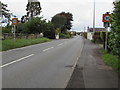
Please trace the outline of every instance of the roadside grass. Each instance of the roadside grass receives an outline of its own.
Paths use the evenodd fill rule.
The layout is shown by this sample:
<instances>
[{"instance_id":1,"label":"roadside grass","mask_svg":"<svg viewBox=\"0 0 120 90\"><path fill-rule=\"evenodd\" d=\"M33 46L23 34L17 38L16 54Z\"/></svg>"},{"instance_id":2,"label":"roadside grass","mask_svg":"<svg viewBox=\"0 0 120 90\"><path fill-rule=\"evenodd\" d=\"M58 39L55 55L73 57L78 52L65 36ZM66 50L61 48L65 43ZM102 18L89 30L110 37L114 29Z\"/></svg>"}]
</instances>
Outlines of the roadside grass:
<instances>
[{"instance_id":1,"label":"roadside grass","mask_svg":"<svg viewBox=\"0 0 120 90\"><path fill-rule=\"evenodd\" d=\"M107 53L103 48L102 53L102 58L107 65L109 65L118 72L120 72L120 58L119 60L118 56L112 55L111 53Z\"/></svg>"},{"instance_id":2,"label":"roadside grass","mask_svg":"<svg viewBox=\"0 0 120 90\"><path fill-rule=\"evenodd\" d=\"M50 39L46 38L42 37L44 38L40 38L26 39L24 38L20 39L16 39L15 41L12 39L10 39L2 40L2 45L0 45L0 47L3 47L1 48L0 49L0 51L4 51L8 50L22 47L32 45L41 43L50 41Z\"/></svg>"}]
</instances>

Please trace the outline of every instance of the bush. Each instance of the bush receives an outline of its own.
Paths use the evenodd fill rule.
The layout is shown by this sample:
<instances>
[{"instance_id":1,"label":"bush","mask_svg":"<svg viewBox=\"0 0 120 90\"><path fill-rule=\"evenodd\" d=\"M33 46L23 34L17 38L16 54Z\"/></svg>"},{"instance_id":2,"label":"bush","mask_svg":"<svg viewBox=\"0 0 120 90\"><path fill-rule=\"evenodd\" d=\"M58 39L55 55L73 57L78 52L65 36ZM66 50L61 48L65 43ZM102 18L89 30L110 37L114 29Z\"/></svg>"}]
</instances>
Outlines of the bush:
<instances>
[{"instance_id":1,"label":"bush","mask_svg":"<svg viewBox=\"0 0 120 90\"><path fill-rule=\"evenodd\" d=\"M55 30L54 25L50 22L48 22L46 26L46 30L44 30L43 35L44 33L44 37L46 37L50 39L55 39Z\"/></svg>"},{"instance_id":2,"label":"bush","mask_svg":"<svg viewBox=\"0 0 120 90\"><path fill-rule=\"evenodd\" d=\"M32 34L38 34L42 33L45 35L43 36L51 39L55 39L55 31L53 23L49 22L45 22L47 21L44 19L41 18L43 17L38 18L40 17L36 17L36 18L29 19L31 20L25 23L21 23L17 25L17 33Z\"/></svg>"},{"instance_id":3,"label":"bush","mask_svg":"<svg viewBox=\"0 0 120 90\"><path fill-rule=\"evenodd\" d=\"M120 59L120 1L116 1L118 2L114 2L114 9L112 15L111 14L112 17L111 22L112 20L111 24L111 28L112 30L109 36L109 47L112 53L115 55L119 56Z\"/></svg>"},{"instance_id":4,"label":"bush","mask_svg":"<svg viewBox=\"0 0 120 90\"><path fill-rule=\"evenodd\" d=\"M83 32L83 37L87 39L87 32Z\"/></svg>"},{"instance_id":5,"label":"bush","mask_svg":"<svg viewBox=\"0 0 120 90\"><path fill-rule=\"evenodd\" d=\"M24 30L24 24L23 23L19 23L16 27L16 33L22 33Z\"/></svg>"},{"instance_id":6,"label":"bush","mask_svg":"<svg viewBox=\"0 0 120 90\"><path fill-rule=\"evenodd\" d=\"M71 37L70 34L67 33L67 34L60 33L59 36L60 34L60 38L65 39L66 38L70 38Z\"/></svg>"},{"instance_id":7,"label":"bush","mask_svg":"<svg viewBox=\"0 0 120 90\"><path fill-rule=\"evenodd\" d=\"M11 33L12 28L10 27L3 27L2 30L3 35L5 33Z\"/></svg>"},{"instance_id":8,"label":"bush","mask_svg":"<svg viewBox=\"0 0 120 90\"><path fill-rule=\"evenodd\" d=\"M109 36L109 45L108 46L113 54L116 55L118 55L120 58L120 33L112 32L111 33Z\"/></svg>"},{"instance_id":9,"label":"bush","mask_svg":"<svg viewBox=\"0 0 120 90\"><path fill-rule=\"evenodd\" d=\"M97 43L103 44L105 40L106 32L95 32L93 36L93 38L96 44ZM105 36L104 37L104 35L105 35Z\"/></svg>"}]
</instances>

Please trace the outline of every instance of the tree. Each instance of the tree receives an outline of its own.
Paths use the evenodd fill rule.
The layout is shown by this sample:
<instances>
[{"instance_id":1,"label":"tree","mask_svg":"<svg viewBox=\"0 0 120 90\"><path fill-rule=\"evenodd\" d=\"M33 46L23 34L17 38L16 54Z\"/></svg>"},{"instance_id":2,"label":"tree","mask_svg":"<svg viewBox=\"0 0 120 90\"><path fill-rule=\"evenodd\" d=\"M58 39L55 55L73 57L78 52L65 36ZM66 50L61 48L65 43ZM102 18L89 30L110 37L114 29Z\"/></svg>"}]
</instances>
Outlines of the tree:
<instances>
[{"instance_id":1,"label":"tree","mask_svg":"<svg viewBox=\"0 0 120 90\"><path fill-rule=\"evenodd\" d=\"M28 19L27 15L23 15L25 16L22 16L21 21L21 23L24 23L28 21Z\"/></svg>"},{"instance_id":2,"label":"tree","mask_svg":"<svg viewBox=\"0 0 120 90\"><path fill-rule=\"evenodd\" d=\"M42 31L43 33L46 28L46 20L40 20L43 18L39 17L35 17L37 18L33 18L28 21L29 22L24 23L24 28L22 32L24 33L31 34L40 34Z\"/></svg>"},{"instance_id":3,"label":"tree","mask_svg":"<svg viewBox=\"0 0 120 90\"><path fill-rule=\"evenodd\" d=\"M0 14L3 19L3 16L8 19L8 26L9 24L11 20L10 21L11 16L8 9L7 8L7 4L5 4L1 2L0 3ZM3 23L5 23L4 21Z\"/></svg>"},{"instance_id":4,"label":"tree","mask_svg":"<svg viewBox=\"0 0 120 90\"><path fill-rule=\"evenodd\" d=\"M51 22L54 24L55 28L60 28L61 30L62 26L63 28L66 23L66 17L64 16L59 15L55 15L54 18L53 16Z\"/></svg>"},{"instance_id":5,"label":"tree","mask_svg":"<svg viewBox=\"0 0 120 90\"><path fill-rule=\"evenodd\" d=\"M43 33L45 35L43 36L51 39L55 39L55 29L53 23L50 22L50 21L46 24L46 28Z\"/></svg>"},{"instance_id":6,"label":"tree","mask_svg":"<svg viewBox=\"0 0 120 90\"><path fill-rule=\"evenodd\" d=\"M109 47L111 51L114 55L118 55L120 58L120 1L116 2L114 2L114 9L112 15L112 20L110 21L112 21L111 25L111 29L112 29L110 34L109 37Z\"/></svg>"},{"instance_id":7,"label":"tree","mask_svg":"<svg viewBox=\"0 0 120 90\"><path fill-rule=\"evenodd\" d=\"M1 3L0 1L0 5L1 7L0 12L2 12L2 17L4 15L6 18L9 17L9 10L5 8L7 8L7 4Z\"/></svg>"},{"instance_id":8,"label":"tree","mask_svg":"<svg viewBox=\"0 0 120 90\"><path fill-rule=\"evenodd\" d=\"M66 17L67 23L65 25L66 29L70 30L72 26L71 20L72 21L73 21L73 17L72 13L68 12L69 13L62 12L58 15L65 16Z\"/></svg>"},{"instance_id":9,"label":"tree","mask_svg":"<svg viewBox=\"0 0 120 90\"><path fill-rule=\"evenodd\" d=\"M52 18L52 21L54 24L55 25L55 28L57 26L57 28L60 28L62 33L66 33L67 32L67 30L70 30L72 26L72 24L71 21L73 21L73 15L71 13L68 12L68 13L62 12L55 15L54 17ZM62 26L59 26L59 25L62 25ZM59 27L58 26L59 26Z\"/></svg>"},{"instance_id":10,"label":"tree","mask_svg":"<svg viewBox=\"0 0 120 90\"><path fill-rule=\"evenodd\" d=\"M29 3L25 6L28 7L26 9L27 13L27 17L30 18L34 17L35 16L40 15L41 9L42 9L40 5L40 2L36 1L38 2L27 2Z\"/></svg>"}]
</instances>

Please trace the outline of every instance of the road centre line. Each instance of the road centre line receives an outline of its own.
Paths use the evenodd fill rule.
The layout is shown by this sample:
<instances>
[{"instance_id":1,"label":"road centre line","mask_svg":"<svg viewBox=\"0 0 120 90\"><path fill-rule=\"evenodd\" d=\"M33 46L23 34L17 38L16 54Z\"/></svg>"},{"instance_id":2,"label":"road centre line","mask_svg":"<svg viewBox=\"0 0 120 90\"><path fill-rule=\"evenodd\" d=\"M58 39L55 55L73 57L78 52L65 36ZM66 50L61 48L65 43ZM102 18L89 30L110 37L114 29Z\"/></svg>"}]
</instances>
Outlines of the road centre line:
<instances>
[{"instance_id":1,"label":"road centre line","mask_svg":"<svg viewBox=\"0 0 120 90\"><path fill-rule=\"evenodd\" d=\"M31 54L31 55L26 56L17 60L15 60L9 63L5 64L1 66L0 67L2 68L15 63L21 61L34 55L35 54Z\"/></svg>"},{"instance_id":2,"label":"road centre line","mask_svg":"<svg viewBox=\"0 0 120 90\"><path fill-rule=\"evenodd\" d=\"M60 46L64 44L62 43L58 45L56 46Z\"/></svg>"},{"instance_id":3,"label":"road centre line","mask_svg":"<svg viewBox=\"0 0 120 90\"><path fill-rule=\"evenodd\" d=\"M44 49L43 52L47 51L55 47L49 47L51 48Z\"/></svg>"}]
</instances>

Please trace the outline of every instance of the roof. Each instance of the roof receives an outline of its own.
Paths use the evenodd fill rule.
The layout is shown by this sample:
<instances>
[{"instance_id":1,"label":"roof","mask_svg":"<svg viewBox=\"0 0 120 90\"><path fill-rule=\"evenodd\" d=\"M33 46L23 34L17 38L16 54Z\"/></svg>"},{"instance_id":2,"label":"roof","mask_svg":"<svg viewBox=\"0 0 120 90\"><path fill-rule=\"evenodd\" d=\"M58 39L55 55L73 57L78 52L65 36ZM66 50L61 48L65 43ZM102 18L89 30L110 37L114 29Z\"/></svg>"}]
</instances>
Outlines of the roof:
<instances>
[{"instance_id":1,"label":"roof","mask_svg":"<svg viewBox=\"0 0 120 90\"><path fill-rule=\"evenodd\" d=\"M105 32L107 31L106 28L94 28L95 32L102 32L100 31ZM88 28L87 31L89 32L93 32L93 28Z\"/></svg>"},{"instance_id":2,"label":"roof","mask_svg":"<svg viewBox=\"0 0 120 90\"><path fill-rule=\"evenodd\" d=\"M40 2L37 0L28 0L28 2Z\"/></svg>"}]
</instances>

